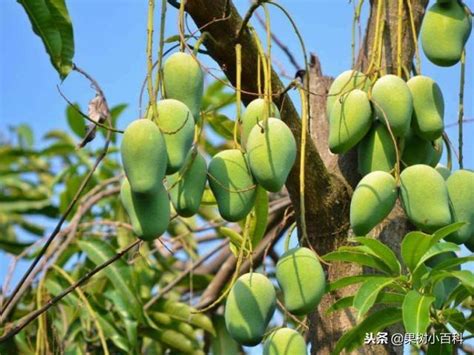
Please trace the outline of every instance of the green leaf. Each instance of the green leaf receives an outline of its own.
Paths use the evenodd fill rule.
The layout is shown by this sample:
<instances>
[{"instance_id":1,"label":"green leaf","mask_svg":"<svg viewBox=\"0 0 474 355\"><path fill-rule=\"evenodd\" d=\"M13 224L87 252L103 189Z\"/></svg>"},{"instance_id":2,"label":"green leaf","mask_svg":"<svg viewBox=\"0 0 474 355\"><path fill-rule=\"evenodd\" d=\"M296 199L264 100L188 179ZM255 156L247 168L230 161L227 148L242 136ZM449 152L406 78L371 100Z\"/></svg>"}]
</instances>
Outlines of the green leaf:
<instances>
[{"instance_id":1,"label":"green leaf","mask_svg":"<svg viewBox=\"0 0 474 355\"><path fill-rule=\"evenodd\" d=\"M414 274L419 266L422 264L427 260L436 255L448 252L454 251L459 251L459 246L453 243L447 242L441 242L443 243L437 243L435 244L424 254L422 256L419 260L418 263L413 271Z\"/></svg>"},{"instance_id":2,"label":"green leaf","mask_svg":"<svg viewBox=\"0 0 474 355\"><path fill-rule=\"evenodd\" d=\"M401 271L401 266L397 259L395 253L387 246L378 240L370 238L364 237L358 237L354 239L360 243L366 246L371 250L373 255L379 257L390 269L394 275L398 275Z\"/></svg>"},{"instance_id":3,"label":"green leaf","mask_svg":"<svg viewBox=\"0 0 474 355\"><path fill-rule=\"evenodd\" d=\"M383 329L402 320L402 311L398 308L385 308L371 314L360 323L347 332L340 338L332 352L335 355L340 354L345 348L348 352L352 351L361 346L364 340L366 333L374 333Z\"/></svg>"},{"instance_id":4,"label":"green leaf","mask_svg":"<svg viewBox=\"0 0 474 355\"><path fill-rule=\"evenodd\" d=\"M464 314L460 311L456 309L451 308L447 308L442 311L443 318L456 330L460 333L463 333L466 321Z\"/></svg>"},{"instance_id":5,"label":"green leaf","mask_svg":"<svg viewBox=\"0 0 474 355\"><path fill-rule=\"evenodd\" d=\"M451 224L437 230L432 236L432 244L431 246L447 236L455 232L460 229L464 224L465 226L465 222L458 222Z\"/></svg>"},{"instance_id":6,"label":"green leaf","mask_svg":"<svg viewBox=\"0 0 474 355\"><path fill-rule=\"evenodd\" d=\"M252 244L252 248L255 249L265 234L266 229L267 225L268 215L268 205L269 201L267 192L261 187L257 186L256 198L254 206L250 214L249 236Z\"/></svg>"},{"instance_id":7,"label":"green leaf","mask_svg":"<svg viewBox=\"0 0 474 355\"><path fill-rule=\"evenodd\" d=\"M97 314L98 321L103 331L106 338L110 340L120 349L126 352L126 353L130 353L130 347L129 349L128 339L115 327L113 319L107 314Z\"/></svg>"},{"instance_id":8,"label":"green leaf","mask_svg":"<svg viewBox=\"0 0 474 355\"><path fill-rule=\"evenodd\" d=\"M343 277L330 283L329 287L329 291L334 291L347 286L363 282L369 278L372 277L381 277L383 276L369 275L355 275L357 276L353 276Z\"/></svg>"},{"instance_id":9,"label":"green leaf","mask_svg":"<svg viewBox=\"0 0 474 355\"><path fill-rule=\"evenodd\" d=\"M142 319L142 306L138 300L132 283L132 279L129 267L121 258L108 266L102 271L111 282L121 297L123 302L127 304L129 311L135 319ZM86 253L89 259L93 261L95 265L100 265L110 259L116 254L112 247L104 241L97 239L91 239L87 241L81 240L78 241L79 248Z\"/></svg>"},{"instance_id":10,"label":"green leaf","mask_svg":"<svg viewBox=\"0 0 474 355\"><path fill-rule=\"evenodd\" d=\"M0 237L0 249L12 254L17 255L21 253L22 251L34 243L25 243L14 241L6 240Z\"/></svg>"},{"instance_id":11,"label":"green leaf","mask_svg":"<svg viewBox=\"0 0 474 355\"><path fill-rule=\"evenodd\" d=\"M378 278L374 279L370 279L364 282L359 289L354 297L354 301L353 305L358 311L358 319L361 319L370 309L374 304L378 295L382 289L394 282L394 278Z\"/></svg>"},{"instance_id":12,"label":"green leaf","mask_svg":"<svg viewBox=\"0 0 474 355\"><path fill-rule=\"evenodd\" d=\"M451 271L449 272L453 277L457 278L466 289L472 293L470 294L474 294L474 273L468 270L460 270L458 271Z\"/></svg>"},{"instance_id":13,"label":"green leaf","mask_svg":"<svg viewBox=\"0 0 474 355\"><path fill-rule=\"evenodd\" d=\"M74 107L70 105L67 106L66 111L66 115L69 126L71 129L78 137L83 138L86 132L86 125L85 120L76 110L80 110L80 106L76 103L74 103Z\"/></svg>"},{"instance_id":14,"label":"green leaf","mask_svg":"<svg viewBox=\"0 0 474 355\"><path fill-rule=\"evenodd\" d=\"M410 290L406 295L402 306L403 318L403 322L405 329L406 333L425 333L427 328L430 323L430 305L434 302L435 298L432 296L419 294L416 290Z\"/></svg>"},{"instance_id":15,"label":"green leaf","mask_svg":"<svg viewBox=\"0 0 474 355\"><path fill-rule=\"evenodd\" d=\"M418 264L421 258L431 246L431 241L432 237L429 235L418 231L407 233L407 235L403 238L401 245L401 255L404 262L410 271L414 270Z\"/></svg>"},{"instance_id":16,"label":"green leaf","mask_svg":"<svg viewBox=\"0 0 474 355\"><path fill-rule=\"evenodd\" d=\"M380 292L377 296L375 304L394 304L401 305L405 296L397 293L389 292ZM348 296L339 299L335 302L326 310L326 314L327 314L353 306L354 296Z\"/></svg>"},{"instance_id":17,"label":"green leaf","mask_svg":"<svg viewBox=\"0 0 474 355\"><path fill-rule=\"evenodd\" d=\"M224 138L228 140L233 139L234 121L231 120L226 116L222 114L207 114L203 117L208 121L210 125L213 130Z\"/></svg>"},{"instance_id":18,"label":"green leaf","mask_svg":"<svg viewBox=\"0 0 474 355\"><path fill-rule=\"evenodd\" d=\"M226 227L219 227L218 229L217 227L217 232L221 235L229 239L229 246L232 253L236 256L237 256L243 242L243 237L233 229Z\"/></svg>"},{"instance_id":19,"label":"green leaf","mask_svg":"<svg viewBox=\"0 0 474 355\"><path fill-rule=\"evenodd\" d=\"M20 146L23 147L28 148L32 148L32 147L34 143L34 136L31 127L26 124L20 124L16 129Z\"/></svg>"},{"instance_id":20,"label":"green leaf","mask_svg":"<svg viewBox=\"0 0 474 355\"><path fill-rule=\"evenodd\" d=\"M327 254L322 257L326 261L334 261L353 262L362 265L370 267L389 274L390 270L380 259L372 255L353 251L335 251Z\"/></svg>"},{"instance_id":21,"label":"green leaf","mask_svg":"<svg viewBox=\"0 0 474 355\"><path fill-rule=\"evenodd\" d=\"M448 270L459 265L469 262L473 262L474 260L474 256L469 256L467 257L460 257L452 258L443 261L438 264L432 269L433 271Z\"/></svg>"},{"instance_id":22,"label":"green leaf","mask_svg":"<svg viewBox=\"0 0 474 355\"><path fill-rule=\"evenodd\" d=\"M46 0L42 1L34 0L16 0L22 5L28 16L34 32L41 38L48 54L49 54L51 62L54 67L58 72L62 80L69 74L72 69L72 61L74 54L74 43L72 23L64 0Z\"/></svg>"}]
</instances>

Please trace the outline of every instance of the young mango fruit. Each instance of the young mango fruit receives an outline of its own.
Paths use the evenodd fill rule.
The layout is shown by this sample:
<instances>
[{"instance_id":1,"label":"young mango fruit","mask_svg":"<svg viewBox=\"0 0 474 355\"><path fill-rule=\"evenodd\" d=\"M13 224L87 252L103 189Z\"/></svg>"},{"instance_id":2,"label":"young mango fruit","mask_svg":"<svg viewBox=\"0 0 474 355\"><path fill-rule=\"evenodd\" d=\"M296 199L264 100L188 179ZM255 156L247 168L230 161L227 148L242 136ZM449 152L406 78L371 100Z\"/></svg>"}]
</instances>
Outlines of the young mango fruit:
<instances>
[{"instance_id":1,"label":"young mango fruit","mask_svg":"<svg viewBox=\"0 0 474 355\"><path fill-rule=\"evenodd\" d=\"M187 153L190 149L192 145L194 137L194 120L190 111L186 105L179 101L174 99L166 99L156 102L156 117L153 117L153 110L150 106L147 116L155 122L163 134L166 145L168 163L166 171L167 175L177 172L183 165Z\"/></svg>"},{"instance_id":2,"label":"young mango fruit","mask_svg":"<svg viewBox=\"0 0 474 355\"><path fill-rule=\"evenodd\" d=\"M329 118L329 147L331 151L336 154L341 154L345 153L355 146L367 133L370 130L372 122L372 112L371 105L366 92L356 89L348 93L339 97L334 103Z\"/></svg>"},{"instance_id":3,"label":"young mango fruit","mask_svg":"<svg viewBox=\"0 0 474 355\"><path fill-rule=\"evenodd\" d=\"M302 335L295 330L290 328L281 328L277 330L272 332L267 338L264 343L263 350L263 355L307 355L307 350L306 343Z\"/></svg>"},{"instance_id":4,"label":"young mango fruit","mask_svg":"<svg viewBox=\"0 0 474 355\"><path fill-rule=\"evenodd\" d=\"M398 194L397 189L396 182L393 176L386 172L380 171L374 171L363 177L356 187L351 200L350 211L350 224L355 234L359 236L363 236L370 232L375 226L385 219L395 206Z\"/></svg>"},{"instance_id":5,"label":"young mango fruit","mask_svg":"<svg viewBox=\"0 0 474 355\"><path fill-rule=\"evenodd\" d=\"M254 177L261 186L268 191L274 192L278 192L284 185L296 158L296 142L292 132L286 124L279 119L273 118L269 118L260 124L253 127L249 135L247 143L247 151L250 168Z\"/></svg>"},{"instance_id":6,"label":"young mango fruit","mask_svg":"<svg viewBox=\"0 0 474 355\"><path fill-rule=\"evenodd\" d=\"M404 165L409 166L419 164L423 164L430 165L434 162L437 155L435 150L434 143L420 137L415 133L413 129L410 129L405 136L402 143L403 149L402 148L403 153L401 158ZM436 166L437 162L433 165Z\"/></svg>"},{"instance_id":7,"label":"young mango fruit","mask_svg":"<svg viewBox=\"0 0 474 355\"><path fill-rule=\"evenodd\" d=\"M393 133L397 137L403 137L410 127L413 111L413 99L409 88L405 81L396 75L385 75L378 79L375 83L372 89L372 99L374 103L374 107L378 118L385 126L388 122Z\"/></svg>"},{"instance_id":8,"label":"young mango fruit","mask_svg":"<svg viewBox=\"0 0 474 355\"><path fill-rule=\"evenodd\" d=\"M359 89L368 92L371 85L371 80L364 74L358 71L352 70L347 70L340 74L332 83L329 90L327 98L326 107L326 113L328 118L329 118L334 104L342 95L346 94L355 89Z\"/></svg>"},{"instance_id":9,"label":"young mango fruit","mask_svg":"<svg viewBox=\"0 0 474 355\"><path fill-rule=\"evenodd\" d=\"M171 200L176 211L180 216L189 217L197 213L200 206L207 179L207 166L204 157L196 150L191 150L188 154L183 166L179 172L173 175L168 178L169 185L172 186L170 193Z\"/></svg>"},{"instance_id":10,"label":"young mango fruit","mask_svg":"<svg viewBox=\"0 0 474 355\"><path fill-rule=\"evenodd\" d=\"M167 162L167 154L165 141L161 132L158 128L151 120L144 119L140 119L131 123L126 129L124 133L121 145L121 156L124 169L132 190L136 193L148 193L156 188L156 186L161 185L166 172Z\"/></svg>"},{"instance_id":11,"label":"young mango fruit","mask_svg":"<svg viewBox=\"0 0 474 355\"><path fill-rule=\"evenodd\" d=\"M232 222L238 221L244 218L251 210L254 204L256 195L256 185L245 157L243 153L237 149L231 149L222 151L215 155L211 160L208 167L209 177L208 181L211 189L216 199L220 215L226 220Z\"/></svg>"},{"instance_id":12,"label":"young mango fruit","mask_svg":"<svg viewBox=\"0 0 474 355\"><path fill-rule=\"evenodd\" d=\"M314 310L319 303L325 291L326 285L325 275L322 267L314 252L309 249L304 247L290 249L282 254L276 266L276 278L283 292L285 306L288 311L296 315L304 315Z\"/></svg>"},{"instance_id":13,"label":"young mango fruit","mask_svg":"<svg viewBox=\"0 0 474 355\"><path fill-rule=\"evenodd\" d=\"M175 99L185 104L191 111L195 121L198 121L200 113L200 108L203 94L204 76L200 66L196 59L192 55L182 52L178 52L171 55L165 62L163 68L163 76L164 94L166 98Z\"/></svg>"},{"instance_id":14,"label":"young mango fruit","mask_svg":"<svg viewBox=\"0 0 474 355\"><path fill-rule=\"evenodd\" d=\"M273 315L276 305L276 294L274 286L266 276L255 272L245 274L239 277L230 291L226 301L225 310L225 320L227 329L232 338L243 345L250 346L254 346L261 342L268 324Z\"/></svg>"},{"instance_id":15,"label":"young mango fruit","mask_svg":"<svg viewBox=\"0 0 474 355\"><path fill-rule=\"evenodd\" d=\"M444 129L444 100L442 92L438 84L432 79L426 76L419 75L410 79L407 83L413 98L413 112L412 125L417 135L425 140L432 141L440 137Z\"/></svg>"},{"instance_id":16,"label":"young mango fruit","mask_svg":"<svg viewBox=\"0 0 474 355\"><path fill-rule=\"evenodd\" d=\"M403 208L409 220L417 227L421 230L428 233L432 233L452 222L452 218L450 210L447 186L442 176L433 168L427 165L420 164L407 167L400 175L400 195Z\"/></svg>"},{"instance_id":17,"label":"young mango fruit","mask_svg":"<svg viewBox=\"0 0 474 355\"><path fill-rule=\"evenodd\" d=\"M458 230L445 238L445 240L459 244L464 243L474 236L474 172L467 170L458 170L451 174L446 181L449 197L451 204L454 222L465 222L466 224Z\"/></svg>"},{"instance_id":18,"label":"young mango fruit","mask_svg":"<svg viewBox=\"0 0 474 355\"><path fill-rule=\"evenodd\" d=\"M140 238L144 240L152 240L157 238L165 232L168 226L170 218L170 211L169 200L167 192L163 185L159 184L155 186L154 190L145 194L140 194L133 192L128 180L125 178L121 186L120 197L122 203L130 219L133 228L133 232Z\"/></svg>"},{"instance_id":19,"label":"young mango fruit","mask_svg":"<svg viewBox=\"0 0 474 355\"><path fill-rule=\"evenodd\" d=\"M366 136L361 141L358 146L358 170L361 175L365 175L373 171L381 171L390 172L394 167L396 163L396 152L392 138L387 128L381 122L375 122L373 126Z\"/></svg>"},{"instance_id":20,"label":"young mango fruit","mask_svg":"<svg viewBox=\"0 0 474 355\"><path fill-rule=\"evenodd\" d=\"M246 147L248 137L253 127L259 122L268 118L268 117L272 117L280 119L280 113L276 105L272 101L269 106L269 107L264 99L258 98L250 102L247 106L241 118L242 125L241 136L241 142L244 147Z\"/></svg>"},{"instance_id":21,"label":"young mango fruit","mask_svg":"<svg viewBox=\"0 0 474 355\"><path fill-rule=\"evenodd\" d=\"M471 17L457 0L444 3L437 3L430 7L423 19L420 34L421 42L424 53L431 62L439 66L445 67L452 66L459 62L466 43L470 35L472 28L472 21Z\"/></svg>"}]
</instances>

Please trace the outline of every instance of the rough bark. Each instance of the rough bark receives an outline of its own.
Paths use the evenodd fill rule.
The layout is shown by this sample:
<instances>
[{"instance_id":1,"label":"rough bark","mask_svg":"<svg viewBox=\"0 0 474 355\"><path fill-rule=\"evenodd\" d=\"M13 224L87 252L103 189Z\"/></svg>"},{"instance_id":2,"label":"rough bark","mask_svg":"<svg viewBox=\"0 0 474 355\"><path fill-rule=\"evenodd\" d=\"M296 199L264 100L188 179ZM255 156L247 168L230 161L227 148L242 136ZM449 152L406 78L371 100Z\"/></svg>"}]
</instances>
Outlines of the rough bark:
<instances>
[{"instance_id":1,"label":"rough bark","mask_svg":"<svg viewBox=\"0 0 474 355\"><path fill-rule=\"evenodd\" d=\"M313 247L321 254L327 253L346 243L349 230L349 208L352 189L360 178L356 172L356 158L353 152L341 157L333 155L328 151L327 140L328 129L325 114L325 95L332 79L324 76L318 63L314 61L310 78L312 97L311 122L311 137L308 141L306 161L305 189L306 217L309 238ZM203 27L211 35L204 42L209 53L224 71L231 83L235 85L235 44L239 42L242 46L242 100L246 104L256 97L257 87L257 47L249 33L245 31L237 38L243 20L230 0L187 0L186 9L198 27ZM313 354L329 354L340 336L355 324L355 317L351 311L335 313L328 317L323 311L338 298L351 293L355 290L347 287L340 295L327 295L311 318L310 338ZM385 22L383 59L382 65L388 73L394 71L396 60L396 38L398 0L385 0L385 10L382 15ZM286 122L294 134L299 146L301 139L301 127L298 115L288 95L274 95L274 102L280 107L282 119ZM375 30L375 14L380 2L373 0L371 4L371 10L365 37L357 63L362 70L366 68L371 53ZM395 210L387 222L377 229L384 240L394 239L392 232L401 237L406 229L407 224L399 210ZM414 51L405 2L404 6L403 63L405 67L411 67ZM299 214L299 158L286 183L296 213ZM326 270L329 280L360 273L360 269L353 265L332 263ZM418 30L428 0L412 0L415 22ZM283 86L276 73L272 71L272 86L275 93L282 92ZM396 350L379 347L368 349L368 353L391 353ZM395 241L391 247L397 250L399 241Z\"/></svg>"}]
</instances>

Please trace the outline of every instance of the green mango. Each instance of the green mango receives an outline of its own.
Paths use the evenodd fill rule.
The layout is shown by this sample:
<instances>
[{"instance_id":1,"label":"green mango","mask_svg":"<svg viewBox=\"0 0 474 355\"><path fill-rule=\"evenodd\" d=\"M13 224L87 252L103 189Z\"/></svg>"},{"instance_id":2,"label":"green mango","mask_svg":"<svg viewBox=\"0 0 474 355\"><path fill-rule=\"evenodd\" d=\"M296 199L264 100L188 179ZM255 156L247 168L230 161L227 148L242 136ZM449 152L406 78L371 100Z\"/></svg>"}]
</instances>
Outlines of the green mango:
<instances>
[{"instance_id":1,"label":"green mango","mask_svg":"<svg viewBox=\"0 0 474 355\"><path fill-rule=\"evenodd\" d=\"M254 346L261 342L268 324L272 317L276 306L276 294L274 286L268 278L262 274L253 272L245 274L239 277L230 291L226 302L224 315L227 329L232 338L243 345L250 346Z\"/></svg>"},{"instance_id":2,"label":"green mango","mask_svg":"<svg viewBox=\"0 0 474 355\"><path fill-rule=\"evenodd\" d=\"M407 83L413 98L413 110L412 125L417 135L426 140L431 141L441 137L444 127L444 101L442 91L436 82L432 79L426 76L419 75L410 79Z\"/></svg>"},{"instance_id":3,"label":"green mango","mask_svg":"<svg viewBox=\"0 0 474 355\"><path fill-rule=\"evenodd\" d=\"M200 117L200 110L204 84L204 76L199 63L192 55L181 52L173 53L164 63L163 70L163 81L165 98L175 99L185 104L191 111L196 122Z\"/></svg>"},{"instance_id":4,"label":"green mango","mask_svg":"<svg viewBox=\"0 0 474 355\"><path fill-rule=\"evenodd\" d=\"M269 107L269 112L266 113L266 100L259 98L255 99L248 104L241 118L241 142L244 147L246 147L248 137L252 129L256 124L262 120L272 117L280 119L280 113L276 105L272 101Z\"/></svg>"},{"instance_id":5,"label":"green mango","mask_svg":"<svg viewBox=\"0 0 474 355\"><path fill-rule=\"evenodd\" d=\"M325 291L326 285L325 275L322 267L314 252L309 249L304 247L290 249L282 254L278 261L276 268L276 278L280 287L283 292L285 306L288 311L296 315L305 315L314 310L319 303Z\"/></svg>"},{"instance_id":6,"label":"green mango","mask_svg":"<svg viewBox=\"0 0 474 355\"><path fill-rule=\"evenodd\" d=\"M435 148L433 147L433 143L427 140L416 135L413 129L410 129L407 133L404 138L403 145L402 162L407 166L419 164L423 164L430 165L435 158Z\"/></svg>"},{"instance_id":7,"label":"green mango","mask_svg":"<svg viewBox=\"0 0 474 355\"><path fill-rule=\"evenodd\" d=\"M165 99L157 102L156 107L156 117L153 117L153 111L151 106L148 111L148 118L153 119L163 134L167 150L167 161L168 161L166 173L167 175L175 173L181 168L188 152L193 144L194 134L194 121L191 112L186 105L179 101L174 99Z\"/></svg>"},{"instance_id":8,"label":"green mango","mask_svg":"<svg viewBox=\"0 0 474 355\"><path fill-rule=\"evenodd\" d=\"M163 234L167 229L170 219L170 211L169 200L167 192L163 185L159 184L150 192L146 194L138 194L132 191L128 180L126 178L121 185L120 198L123 205L128 214L133 228L133 232L140 238L144 240L152 240L157 238Z\"/></svg>"},{"instance_id":9,"label":"green mango","mask_svg":"<svg viewBox=\"0 0 474 355\"><path fill-rule=\"evenodd\" d=\"M452 208L453 218L455 222L465 222L466 224L457 231L445 238L445 240L458 244L462 244L474 236L474 172L467 170L459 170L452 173L446 181L450 201Z\"/></svg>"},{"instance_id":10,"label":"green mango","mask_svg":"<svg viewBox=\"0 0 474 355\"><path fill-rule=\"evenodd\" d=\"M372 122L372 112L371 105L366 92L356 89L347 94L340 96L333 105L329 118L329 147L331 151L336 154L341 154L345 153L356 145L367 133L370 130Z\"/></svg>"},{"instance_id":11,"label":"green mango","mask_svg":"<svg viewBox=\"0 0 474 355\"><path fill-rule=\"evenodd\" d=\"M281 120L274 118L270 118L262 123L262 128L258 125L254 126L249 135L247 143L247 149L249 164L253 175L259 184L268 191L277 192L283 187L295 161L297 149L295 139L289 127Z\"/></svg>"},{"instance_id":12,"label":"green mango","mask_svg":"<svg viewBox=\"0 0 474 355\"><path fill-rule=\"evenodd\" d=\"M444 179L445 180L447 180L451 174L451 172L448 168L441 164L437 164L437 165L435 168L440 174ZM448 192L449 194L449 189Z\"/></svg>"},{"instance_id":13,"label":"green mango","mask_svg":"<svg viewBox=\"0 0 474 355\"><path fill-rule=\"evenodd\" d=\"M431 6L424 16L421 28L420 35L422 47L425 54L430 61L436 65L445 67L455 65L461 58L462 52L471 32L472 26L472 22L471 17L459 3L458 1L450 1L452 2L442 4L438 3Z\"/></svg>"},{"instance_id":14,"label":"green mango","mask_svg":"<svg viewBox=\"0 0 474 355\"><path fill-rule=\"evenodd\" d=\"M449 205L448 190L445 182L442 176L433 168L427 165L418 164L406 168L400 175L400 193L402 205L409 220L417 227L421 230L428 233L432 233L438 229L452 223L452 218Z\"/></svg>"},{"instance_id":15,"label":"green mango","mask_svg":"<svg viewBox=\"0 0 474 355\"><path fill-rule=\"evenodd\" d=\"M288 328L281 328L277 330L272 332L267 338L264 343L263 350L263 355L307 355L307 348L306 343L302 335L295 330Z\"/></svg>"},{"instance_id":16,"label":"green mango","mask_svg":"<svg viewBox=\"0 0 474 355\"><path fill-rule=\"evenodd\" d=\"M410 126L413 112L413 101L411 92L404 80L395 75L385 75L377 80L372 89L372 99L378 119L384 124L389 124L393 134L397 137L403 137L407 132Z\"/></svg>"},{"instance_id":17,"label":"green mango","mask_svg":"<svg viewBox=\"0 0 474 355\"><path fill-rule=\"evenodd\" d=\"M393 141L387 128L379 122L376 122L371 129L358 145L358 170L361 175L365 175L373 171L382 171L389 172L395 167L396 161L396 152Z\"/></svg>"},{"instance_id":18,"label":"green mango","mask_svg":"<svg viewBox=\"0 0 474 355\"><path fill-rule=\"evenodd\" d=\"M370 232L374 227L387 217L394 207L396 202L398 193L396 182L393 176L386 172L380 171L374 171L363 177L356 187L351 200L350 211L350 224L355 234L359 236L363 236Z\"/></svg>"},{"instance_id":19,"label":"green mango","mask_svg":"<svg viewBox=\"0 0 474 355\"><path fill-rule=\"evenodd\" d=\"M251 210L254 204L256 195L256 184L251 173L245 156L239 149L231 149L222 151L215 155L211 160L208 167L209 177L208 179L210 187L216 199L220 215L226 220L232 222L238 221L244 218Z\"/></svg>"},{"instance_id":20,"label":"green mango","mask_svg":"<svg viewBox=\"0 0 474 355\"><path fill-rule=\"evenodd\" d=\"M358 71L352 70L347 70L340 74L332 83L328 92L327 97L326 113L328 118L329 118L334 104L339 97L355 89L361 89L367 93L371 85L371 80L364 74Z\"/></svg>"},{"instance_id":21,"label":"green mango","mask_svg":"<svg viewBox=\"0 0 474 355\"><path fill-rule=\"evenodd\" d=\"M121 145L121 154L124 170L133 191L137 193L148 193L157 186L161 184L165 174L167 163L167 157L165 141L163 136L159 129L152 121L145 119L139 119L131 123L126 129L124 133Z\"/></svg>"},{"instance_id":22,"label":"green mango","mask_svg":"<svg viewBox=\"0 0 474 355\"><path fill-rule=\"evenodd\" d=\"M205 159L202 156L197 150L191 150L188 154L184 164L180 171L168 178L169 185L173 186L170 190L170 194L171 200L176 211L180 216L189 217L197 213L200 206L207 179L207 168Z\"/></svg>"}]
</instances>

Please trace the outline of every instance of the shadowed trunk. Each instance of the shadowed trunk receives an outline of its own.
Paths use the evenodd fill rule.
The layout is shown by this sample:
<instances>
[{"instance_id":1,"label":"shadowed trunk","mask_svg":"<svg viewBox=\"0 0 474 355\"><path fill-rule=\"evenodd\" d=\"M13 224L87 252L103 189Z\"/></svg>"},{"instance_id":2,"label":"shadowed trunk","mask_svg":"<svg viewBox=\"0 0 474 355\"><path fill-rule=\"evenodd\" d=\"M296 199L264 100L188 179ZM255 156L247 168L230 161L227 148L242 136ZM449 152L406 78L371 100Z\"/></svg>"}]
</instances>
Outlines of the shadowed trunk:
<instances>
[{"instance_id":1,"label":"shadowed trunk","mask_svg":"<svg viewBox=\"0 0 474 355\"><path fill-rule=\"evenodd\" d=\"M308 140L305 173L305 194L307 230L312 245L321 256L345 244L349 233L349 208L352 189L360 178L356 170L356 155L351 152L342 157L330 154L327 143L328 127L325 112L326 93L332 81L330 77L324 76L317 58L313 57L310 76L311 106L311 117L310 122L311 136ZM233 85L235 85L235 44L240 43L242 47L242 99L246 105L257 96L257 64L258 51L255 43L248 31L243 31L241 38L236 38L242 23L242 19L230 0L187 0L186 9L198 27L212 34L203 41L209 53L220 66ZM384 42L380 66L375 66L376 70L389 73L396 71L397 55L398 0L387 0L382 2L372 1L366 33L357 62L357 67L365 71L371 58L375 32L375 21L379 3L385 4L381 12L384 29L383 34ZM329 354L340 336L355 324L355 316L352 311L338 312L327 316L324 311L338 298L353 293L356 289L348 287L336 295L326 295L317 310L310 318L309 340L312 342L312 354ZM407 13L407 1L411 1L414 21L418 31L428 0L405 0L403 6L402 66L410 69L415 51ZM296 138L298 146L298 156L300 151L301 129L299 117L288 95L279 95L284 88L276 73L272 71L272 87L275 94L273 99L280 109L282 118L289 126ZM380 238L397 251L401 237L406 231L408 226L402 212L397 208L392 213L387 221L375 231L380 232ZM286 185L296 213L299 214L299 157L293 168ZM330 280L360 273L361 269L354 265L332 263L326 271ZM365 348L366 353L374 354L399 353L400 349L379 347Z\"/></svg>"}]
</instances>

